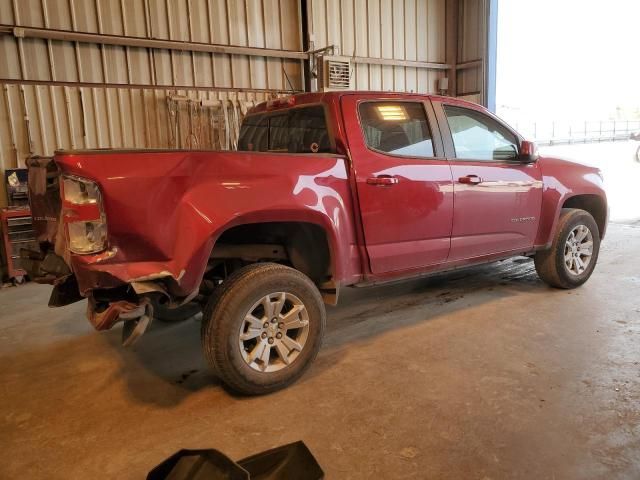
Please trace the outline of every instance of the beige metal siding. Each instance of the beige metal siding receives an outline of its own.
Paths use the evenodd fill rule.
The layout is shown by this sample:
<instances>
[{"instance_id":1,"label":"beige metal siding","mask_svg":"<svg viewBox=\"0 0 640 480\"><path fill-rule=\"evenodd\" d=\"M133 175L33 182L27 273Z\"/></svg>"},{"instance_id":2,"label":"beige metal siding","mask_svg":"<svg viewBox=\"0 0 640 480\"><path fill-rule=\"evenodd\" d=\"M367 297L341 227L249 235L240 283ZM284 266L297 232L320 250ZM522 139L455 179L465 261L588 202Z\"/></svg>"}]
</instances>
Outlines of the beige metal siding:
<instances>
[{"instance_id":1,"label":"beige metal siding","mask_svg":"<svg viewBox=\"0 0 640 480\"><path fill-rule=\"evenodd\" d=\"M376 59L405 60L444 64L446 51L445 12L445 0L309 0L311 23L310 27L315 49L333 45L338 47L340 54L349 57L368 57ZM428 93L437 91L437 80L446 76L446 70L434 68L356 63L352 68L355 89L402 91Z\"/></svg>"},{"instance_id":2,"label":"beige metal siding","mask_svg":"<svg viewBox=\"0 0 640 480\"><path fill-rule=\"evenodd\" d=\"M140 38L254 47L265 47L293 51L301 51L301 33L299 25L299 4L297 0L65 0L21 1L0 0L0 24ZM176 51L15 37L3 34L0 38L0 79L16 79L43 82L74 82L192 87L219 87L253 89L286 90L290 88L284 72L288 75L295 89L302 89L301 60L251 57L244 55L215 54L202 52Z\"/></svg>"},{"instance_id":3,"label":"beige metal siding","mask_svg":"<svg viewBox=\"0 0 640 480\"><path fill-rule=\"evenodd\" d=\"M249 107L268 98L262 93L232 93L208 91L118 88L4 84L0 101L0 161L5 169L24 165L24 159L32 154L49 155L57 149L108 148L132 147L138 148L166 147L221 148L217 132L212 131L212 125L220 122L236 130L236 118L241 118ZM180 119L170 118L172 108ZM176 102L169 101L176 97L181 100Z\"/></svg>"},{"instance_id":4,"label":"beige metal siding","mask_svg":"<svg viewBox=\"0 0 640 480\"><path fill-rule=\"evenodd\" d=\"M477 61L476 67L466 68L459 71L457 77L457 94L479 102L482 98L484 87L484 67L486 59L487 37L486 27L487 23L487 0L459 0L458 47L458 53L457 64L463 64Z\"/></svg>"}]
</instances>

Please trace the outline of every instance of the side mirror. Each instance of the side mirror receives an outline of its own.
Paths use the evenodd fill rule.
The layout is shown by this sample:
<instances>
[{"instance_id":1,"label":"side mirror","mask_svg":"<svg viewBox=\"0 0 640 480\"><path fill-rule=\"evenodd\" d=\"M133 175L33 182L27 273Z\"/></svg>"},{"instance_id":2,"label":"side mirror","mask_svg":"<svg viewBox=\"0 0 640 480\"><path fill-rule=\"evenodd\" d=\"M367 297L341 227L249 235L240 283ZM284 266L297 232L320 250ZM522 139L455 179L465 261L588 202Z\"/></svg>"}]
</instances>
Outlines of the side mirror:
<instances>
[{"instance_id":1,"label":"side mirror","mask_svg":"<svg viewBox=\"0 0 640 480\"><path fill-rule=\"evenodd\" d=\"M537 145L531 141L523 140L520 145L520 149L518 157L519 160L524 163L535 163L539 157Z\"/></svg>"}]
</instances>

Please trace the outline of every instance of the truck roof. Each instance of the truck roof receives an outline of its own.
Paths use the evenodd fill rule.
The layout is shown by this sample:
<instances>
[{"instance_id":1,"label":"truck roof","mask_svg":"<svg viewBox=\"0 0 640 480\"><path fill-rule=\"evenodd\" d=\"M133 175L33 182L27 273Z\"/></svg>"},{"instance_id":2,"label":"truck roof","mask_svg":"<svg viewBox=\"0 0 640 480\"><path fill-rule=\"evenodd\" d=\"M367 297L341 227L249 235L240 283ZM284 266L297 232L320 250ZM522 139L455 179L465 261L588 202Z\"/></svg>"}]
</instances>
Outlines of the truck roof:
<instances>
[{"instance_id":1,"label":"truck roof","mask_svg":"<svg viewBox=\"0 0 640 480\"><path fill-rule=\"evenodd\" d=\"M262 102L249 110L247 114L252 114L267 111L289 108L298 105L324 103L329 103L344 96L355 96L368 97L375 96L381 99L394 99L410 97L422 97L436 100L440 99L455 100L456 103L469 105L478 108L478 104L466 101L458 98L432 94L400 92L381 91L353 90L345 91L316 92L306 93L300 93L288 96L276 98L268 101Z\"/></svg>"}]
</instances>

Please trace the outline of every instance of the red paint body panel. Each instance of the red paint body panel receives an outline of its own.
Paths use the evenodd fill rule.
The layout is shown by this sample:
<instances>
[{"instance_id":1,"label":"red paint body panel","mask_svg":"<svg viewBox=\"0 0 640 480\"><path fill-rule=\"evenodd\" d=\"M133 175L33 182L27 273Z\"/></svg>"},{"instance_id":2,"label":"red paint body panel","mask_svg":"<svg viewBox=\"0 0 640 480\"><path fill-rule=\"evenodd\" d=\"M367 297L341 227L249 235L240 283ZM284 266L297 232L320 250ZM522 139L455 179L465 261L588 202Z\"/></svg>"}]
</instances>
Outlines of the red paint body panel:
<instances>
[{"instance_id":1,"label":"red paint body panel","mask_svg":"<svg viewBox=\"0 0 640 480\"><path fill-rule=\"evenodd\" d=\"M540 158L538 162L542 173L543 195L541 212L535 244L541 247L551 243L554 230L563 204L572 197L580 195L592 195L601 199L607 205L606 195L603 184L603 179L598 169L593 167L570 161L551 157L547 158ZM600 232L601 239L605 236L608 217L608 207L606 211L607 217L603 223L603 228Z\"/></svg>"},{"instance_id":2,"label":"red paint body panel","mask_svg":"<svg viewBox=\"0 0 640 480\"><path fill-rule=\"evenodd\" d=\"M575 195L595 195L607 202L597 169L546 157L531 165L460 161L447 154L445 132L435 119L437 102L454 103L489 114L482 107L444 97L373 92L299 94L292 102L258 106L249 113L319 102L327 105L329 133L337 155L193 151L83 151L58 153L55 159L63 172L96 181L101 187L108 229L109 249L96 255L72 255L70 262L84 296L94 289L162 277L169 280L170 295L184 297L197 290L216 239L228 228L246 223L294 221L308 222L321 226L328 235L334 281L341 285L389 280L531 252L548 244L564 201ZM421 159L387 155L367 149L357 115L357 102L367 99L417 100L425 104L434 140L436 159ZM383 186L366 183L369 178L387 174L399 179L396 184ZM459 178L473 173L484 180L476 185L460 183Z\"/></svg>"},{"instance_id":3,"label":"red paint body panel","mask_svg":"<svg viewBox=\"0 0 640 480\"><path fill-rule=\"evenodd\" d=\"M330 155L304 155L234 152L160 152L116 152L93 154L62 154L55 157L64 172L98 181L102 192L107 221L110 254L71 255L72 267L78 278L82 294L93 288L114 286L118 281L127 283L166 272L175 279L175 295L187 295L198 287L216 238L226 229L244 223L293 221L308 222L321 226L328 235L336 280L353 284L360 276L352 216L352 211L345 159Z\"/></svg>"},{"instance_id":4,"label":"red paint body panel","mask_svg":"<svg viewBox=\"0 0 640 480\"><path fill-rule=\"evenodd\" d=\"M423 267L445 262L449 253L453 210L453 195L451 171L447 158L423 158L395 156L372 150L366 146L364 136L358 120L357 108L360 101L381 99L380 95L345 96L342 103L344 123L351 155L354 160L355 179L364 232L364 238L372 275ZM371 184L369 179L392 177L398 182L388 186ZM406 95L402 99L424 102L424 96Z\"/></svg>"},{"instance_id":5,"label":"red paint body panel","mask_svg":"<svg viewBox=\"0 0 640 480\"><path fill-rule=\"evenodd\" d=\"M451 167L454 180L455 203L450 260L470 258L512 250L529 250L533 248L537 230L537 220L540 215L542 195L542 185L539 165L498 165L486 162L469 162L451 161ZM461 184L458 179L470 175L476 175L482 180L478 185Z\"/></svg>"}]
</instances>

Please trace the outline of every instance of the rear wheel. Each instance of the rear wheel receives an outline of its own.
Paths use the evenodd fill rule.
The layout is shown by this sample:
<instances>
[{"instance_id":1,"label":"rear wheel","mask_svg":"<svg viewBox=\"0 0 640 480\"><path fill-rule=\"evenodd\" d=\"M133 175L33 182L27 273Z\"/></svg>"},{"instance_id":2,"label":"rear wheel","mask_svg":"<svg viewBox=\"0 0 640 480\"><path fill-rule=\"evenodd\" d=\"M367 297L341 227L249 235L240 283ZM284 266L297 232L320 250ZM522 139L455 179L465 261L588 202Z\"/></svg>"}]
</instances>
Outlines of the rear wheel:
<instances>
[{"instance_id":1,"label":"rear wheel","mask_svg":"<svg viewBox=\"0 0 640 480\"><path fill-rule=\"evenodd\" d=\"M311 280L299 271L279 264L266 263L249 265L235 272L214 292L203 314L202 333L203 350L209 363L224 383L237 392L254 395L268 393L285 387L297 380L307 369L316 356L320 347L325 325L325 309L320 293Z\"/></svg>"},{"instance_id":2,"label":"rear wheel","mask_svg":"<svg viewBox=\"0 0 640 480\"><path fill-rule=\"evenodd\" d=\"M541 279L550 285L559 288L569 289L578 287L587 281L591 275L595 267L599 253L600 239L598 227L592 216L586 211L579 209L562 209L553 243L550 249L538 252L535 256L535 267Z\"/></svg>"}]
</instances>

